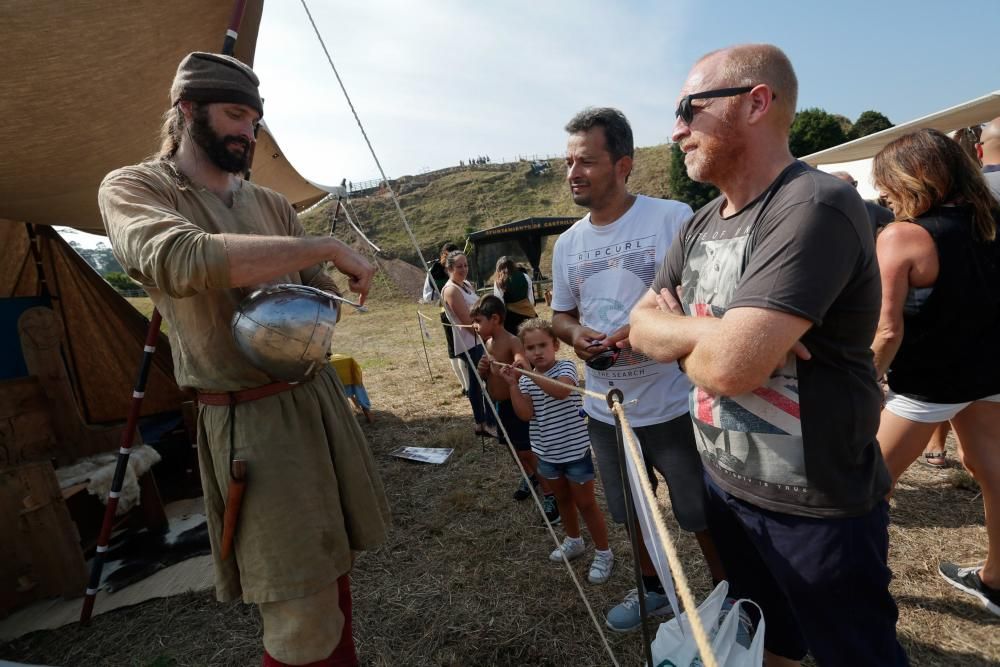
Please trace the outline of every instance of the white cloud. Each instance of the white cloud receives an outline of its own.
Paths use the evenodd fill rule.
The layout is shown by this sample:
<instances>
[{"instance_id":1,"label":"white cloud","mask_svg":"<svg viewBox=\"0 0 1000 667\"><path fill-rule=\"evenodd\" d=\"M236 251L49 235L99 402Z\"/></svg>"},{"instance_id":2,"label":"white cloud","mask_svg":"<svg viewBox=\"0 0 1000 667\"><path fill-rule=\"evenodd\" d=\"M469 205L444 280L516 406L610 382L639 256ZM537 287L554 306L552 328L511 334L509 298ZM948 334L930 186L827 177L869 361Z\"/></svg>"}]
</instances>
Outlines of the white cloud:
<instances>
[{"instance_id":1,"label":"white cloud","mask_svg":"<svg viewBox=\"0 0 1000 667\"><path fill-rule=\"evenodd\" d=\"M312 0L311 11L386 172L390 177L450 165L469 157L488 155L495 160L536 153L560 153L566 145L562 125L584 105L618 105L631 119L638 146L659 143L668 138L673 100L688 65L679 61L679 38L685 21L681 3L645 3L624 4L592 1L544 0L485 3L438 0L410 3L373 0L334 7ZM300 3L293 0L266 2L254 65L262 81L266 119L292 163L308 178L326 183L377 177L377 170Z\"/></svg>"}]
</instances>

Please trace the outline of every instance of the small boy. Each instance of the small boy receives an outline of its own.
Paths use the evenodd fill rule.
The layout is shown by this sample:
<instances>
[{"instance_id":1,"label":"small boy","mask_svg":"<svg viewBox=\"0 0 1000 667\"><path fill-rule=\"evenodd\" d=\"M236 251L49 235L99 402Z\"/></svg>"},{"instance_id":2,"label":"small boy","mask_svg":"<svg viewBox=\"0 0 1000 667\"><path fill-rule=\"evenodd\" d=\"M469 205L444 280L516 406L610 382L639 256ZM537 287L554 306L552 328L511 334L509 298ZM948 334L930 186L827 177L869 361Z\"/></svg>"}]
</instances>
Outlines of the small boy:
<instances>
[{"instance_id":1,"label":"small boy","mask_svg":"<svg viewBox=\"0 0 1000 667\"><path fill-rule=\"evenodd\" d=\"M486 383L489 396L496 401L498 413L504 429L498 429L498 438L501 444L506 444L503 430L509 434L518 458L535 486L541 485L545 514L551 523L559 523L559 512L555 497L549 489L547 484L536 476L537 459L531 448L528 423L518 418L511 404L509 386L494 368L491 360L512 365L518 358L523 361L521 340L504 329L506 313L505 305L501 299L491 294L481 298L469 312L479 336L486 342L487 354L483 356L478 365L477 370ZM520 501L531 496L526 480L522 479L519 488L513 493L513 499Z\"/></svg>"}]
</instances>

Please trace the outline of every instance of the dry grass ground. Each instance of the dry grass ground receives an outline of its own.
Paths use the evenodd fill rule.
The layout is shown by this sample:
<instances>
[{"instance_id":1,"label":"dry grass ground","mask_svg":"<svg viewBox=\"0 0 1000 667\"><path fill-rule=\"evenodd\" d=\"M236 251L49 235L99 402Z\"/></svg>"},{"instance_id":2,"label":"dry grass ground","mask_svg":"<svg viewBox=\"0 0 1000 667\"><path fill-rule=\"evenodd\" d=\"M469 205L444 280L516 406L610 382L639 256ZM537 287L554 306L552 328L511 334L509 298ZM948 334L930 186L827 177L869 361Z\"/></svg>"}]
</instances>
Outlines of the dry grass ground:
<instances>
[{"instance_id":1,"label":"dry grass ground","mask_svg":"<svg viewBox=\"0 0 1000 667\"><path fill-rule=\"evenodd\" d=\"M365 369L365 382L374 404L375 424L364 426L390 498L394 528L385 546L359 559L354 573L355 633L363 664L371 666L592 665L611 664L563 566L547 561L553 546L531 501L516 504L509 498L518 480L509 454L492 440L483 445L473 434L470 410L446 361L440 326L430 327L434 340L428 342L431 378L422 352L414 305L388 298L386 283L379 283L370 314L347 314L335 337L335 350L352 353ZM899 635L914 665L945 666L997 665L1000 661L1000 620L943 582L934 570L941 559L975 561L986 553L982 503L977 490L957 471L943 473L915 465L905 478L893 503L890 558L895 577L892 590L900 606ZM172 666L260 664L260 621L255 609L241 604L219 605L206 593L154 601L97 618L90 629L72 627L32 635L0 648L1 657L51 665L115 665ZM595 612L602 615L633 585L630 554L623 530L614 526L610 532L617 561L611 582L597 587L586 583L587 557L574 566ZM711 588L692 537L678 532L669 510L666 514L697 597L702 598ZM452 458L442 467L419 464L390 457L389 452L402 445L455 448ZM621 665L641 664L639 635L608 636Z\"/></svg>"}]
</instances>

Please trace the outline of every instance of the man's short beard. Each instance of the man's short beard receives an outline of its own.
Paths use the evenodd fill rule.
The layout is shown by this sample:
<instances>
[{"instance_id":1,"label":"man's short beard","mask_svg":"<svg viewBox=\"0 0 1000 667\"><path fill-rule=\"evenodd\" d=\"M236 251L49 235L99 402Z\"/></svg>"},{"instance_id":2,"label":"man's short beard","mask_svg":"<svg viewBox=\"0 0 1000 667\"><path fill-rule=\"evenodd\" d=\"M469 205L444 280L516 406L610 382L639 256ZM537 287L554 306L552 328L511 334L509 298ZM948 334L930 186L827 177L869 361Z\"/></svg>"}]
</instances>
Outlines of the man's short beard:
<instances>
[{"instance_id":1,"label":"man's short beard","mask_svg":"<svg viewBox=\"0 0 1000 667\"><path fill-rule=\"evenodd\" d=\"M190 134L195 143L203 149L211 161L220 169L229 173L240 174L245 173L249 165L251 144L242 137L231 135L220 137L211 126L207 107L203 105L195 105L190 126ZM227 145L232 142L240 143L245 149L242 154L232 152Z\"/></svg>"}]
</instances>

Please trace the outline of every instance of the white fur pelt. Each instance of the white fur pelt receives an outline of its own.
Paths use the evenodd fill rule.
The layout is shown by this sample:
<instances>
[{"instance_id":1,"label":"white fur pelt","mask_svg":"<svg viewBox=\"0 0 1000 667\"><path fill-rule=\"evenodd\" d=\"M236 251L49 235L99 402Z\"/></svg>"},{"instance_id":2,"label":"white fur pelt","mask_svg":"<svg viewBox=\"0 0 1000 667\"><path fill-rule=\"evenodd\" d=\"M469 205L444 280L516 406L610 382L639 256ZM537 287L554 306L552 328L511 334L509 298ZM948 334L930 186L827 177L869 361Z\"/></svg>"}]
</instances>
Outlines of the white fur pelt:
<instances>
[{"instance_id":1,"label":"white fur pelt","mask_svg":"<svg viewBox=\"0 0 1000 667\"><path fill-rule=\"evenodd\" d=\"M83 482L88 482L87 490L89 494L95 495L106 505L114 475L118 454L114 452L108 452L81 459L74 464L57 469L56 474L62 489ZM159 453L148 445L132 447L121 491L116 515L122 515L140 503L140 495L138 479L162 458Z\"/></svg>"}]
</instances>

